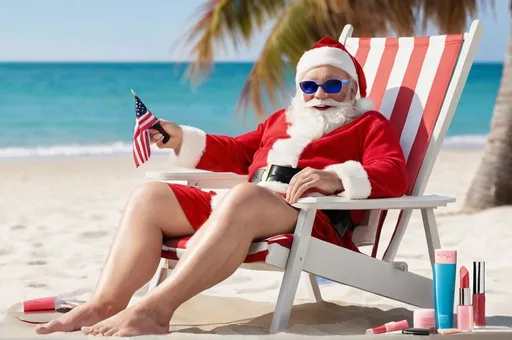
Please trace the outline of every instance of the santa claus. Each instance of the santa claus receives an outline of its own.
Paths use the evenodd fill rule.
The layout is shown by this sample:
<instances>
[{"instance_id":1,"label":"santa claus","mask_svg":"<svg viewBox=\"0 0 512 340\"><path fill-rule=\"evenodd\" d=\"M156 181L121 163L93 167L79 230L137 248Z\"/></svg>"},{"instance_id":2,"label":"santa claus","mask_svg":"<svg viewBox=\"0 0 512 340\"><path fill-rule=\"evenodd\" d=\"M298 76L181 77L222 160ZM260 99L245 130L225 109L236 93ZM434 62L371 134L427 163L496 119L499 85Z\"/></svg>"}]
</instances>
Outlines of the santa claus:
<instances>
[{"instance_id":1,"label":"santa claus","mask_svg":"<svg viewBox=\"0 0 512 340\"><path fill-rule=\"evenodd\" d=\"M359 63L340 42L330 37L325 37L319 41L299 59L295 80L297 91L288 108L280 110L273 114L253 131L238 137L232 137L212 135L193 127L168 124L168 128L176 138L171 144L162 145L162 135L154 133L153 139L159 147L170 147L176 151L171 155L173 164L183 167L242 174L247 174L249 181L283 195L288 203L295 203L300 197L322 194L336 194L353 199L362 199L370 197L391 197L404 195L407 185L407 174L404 157L397 136L388 120L373 109L372 101L367 97L365 75ZM341 212L324 211L334 228L330 227L314 228L315 233L323 230L329 235L319 235L322 239L352 248L350 228L359 223L364 215L364 211L355 211L348 217ZM195 194L210 202L209 206L214 209L227 191L208 192L171 185L178 196L191 196ZM182 206L186 214L197 216L197 208L184 200ZM338 184L334 191L334 185L322 185L327 179Z\"/></svg>"},{"instance_id":2,"label":"santa claus","mask_svg":"<svg viewBox=\"0 0 512 340\"><path fill-rule=\"evenodd\" d=\"M167 332L170 319L180 305L195 295L227 278L241 265L253 240L293 232L299 211L290 205L305 195L341 195L353 199L401 196L407 189L407 175L404 158L397 135L386 118L372 109L371 102L367 97L365 76L357 60L335 39L324 37L298 61L296 77L297 92L290 106L271 115L253 131L236 137L213 135L196 128L163 121L162 126L172 138L163 145L163 136L152 130L152 140L158 147L172 149L172 161L176 165L213 171L232 172L247 175L247 182L224 192L204 191L194 187L158 182L146 183L134 193L125 208L121 224L92 300L67 314L57 321L37 328L39 333L82 329L86 334L131 335ZM191 236L186 251L169 277L132 307L125 309L132 295L152 277L158 265L163 238ZM352 227L360 222L361 216L356 213L317 211L312 236L357 251L351 239Z\"/></svg>"}]
</instances>

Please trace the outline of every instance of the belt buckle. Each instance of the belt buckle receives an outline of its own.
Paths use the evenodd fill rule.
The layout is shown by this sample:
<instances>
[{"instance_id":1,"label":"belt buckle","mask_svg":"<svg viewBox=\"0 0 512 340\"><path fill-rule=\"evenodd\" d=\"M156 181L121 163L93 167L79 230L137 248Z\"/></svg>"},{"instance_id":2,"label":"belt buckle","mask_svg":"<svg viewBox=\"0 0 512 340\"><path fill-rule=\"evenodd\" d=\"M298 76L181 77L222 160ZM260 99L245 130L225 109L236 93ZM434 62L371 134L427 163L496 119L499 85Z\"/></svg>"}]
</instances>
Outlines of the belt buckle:
<instances>
[{"instance_id":1,"label":"belt buckle","mask_svg":"<svg viewBox=\"0 0 512 340\"><path fill-rule=\"evenodd\" d=\"M268 163L263 173L261 181L264 182L266 182L269 176L271 168L274 165L270 163L269 165Z\"/></svg>"}]
</instances>

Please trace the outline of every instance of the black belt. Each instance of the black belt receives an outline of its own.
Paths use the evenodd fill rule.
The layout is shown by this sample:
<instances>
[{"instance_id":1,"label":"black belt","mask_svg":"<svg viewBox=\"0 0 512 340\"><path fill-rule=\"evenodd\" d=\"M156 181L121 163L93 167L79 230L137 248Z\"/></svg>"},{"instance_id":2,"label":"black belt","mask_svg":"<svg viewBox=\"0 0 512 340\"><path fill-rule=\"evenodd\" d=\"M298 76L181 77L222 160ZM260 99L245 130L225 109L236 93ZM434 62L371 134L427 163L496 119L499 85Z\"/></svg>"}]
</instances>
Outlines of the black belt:
<instances>
[{"instance_id":1,"label":"black belt","mask_svg":"<svg viewBox=\"0 0 512 340\"><path fill-rule=\"evenodd\" d=\"M291 181L292 177L303 169L276 165L271 165L264 169L260 169L254 172L249 181L256 184L262 181L268 182L272 181L284 183L288 184ZM348 229L353 229L354 227L351 217L351 212L348 210L322 210L323 213L327 215L340 238L342 237Z\"/></svg>"},{"instance_id":2,"label":"black belt","mask_svg":"<svg viewBox=\"0 0 512 340\"><path fill-rule=\"evenodd\" d=\"M268 182L273 181L284 183L289 183L294 175L301 171L303 169L276 165L272 165L264 169L260 169L254 172L250 179L250 182L255 183L262 181ZM266 176L266 178L263 177Z\"/></svg>"}]
</instances>

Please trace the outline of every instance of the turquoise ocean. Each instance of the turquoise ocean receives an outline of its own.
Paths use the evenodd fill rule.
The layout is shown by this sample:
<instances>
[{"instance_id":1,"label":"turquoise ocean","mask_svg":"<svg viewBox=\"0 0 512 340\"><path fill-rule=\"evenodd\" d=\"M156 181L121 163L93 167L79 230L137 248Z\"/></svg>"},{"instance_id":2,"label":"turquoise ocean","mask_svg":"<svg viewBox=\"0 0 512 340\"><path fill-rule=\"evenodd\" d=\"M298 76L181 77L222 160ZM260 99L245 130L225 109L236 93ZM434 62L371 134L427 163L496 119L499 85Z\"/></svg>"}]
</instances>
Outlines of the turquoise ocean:
<instances>
[{"instance_id":1,"label":"turquoise ocean","mask_svg":"<svg viewBox=\"0 0 512 340\"><path fill-rule=\"evenodd\" d=\"M233 136L253 129L258 121L250 110L245 117L236 114L236 105L246 78L252 67L252 63L215 63L212 75L195 87L184 76L188 64L182 63L0 63L0 160L48 156L75 156L120 154L131 152L131 141L134 125L134 102L130 92L133 88L145 104L157 117L201 128L208 132ZM484 143L488 131L502 72L502 64L475 63L472 68L445 143L445 147L464 148L481 147ZM291 97L293 86L293 72L286 75ZM286 97L282 104L288 104Z\"/></svg>"}]
</instances>

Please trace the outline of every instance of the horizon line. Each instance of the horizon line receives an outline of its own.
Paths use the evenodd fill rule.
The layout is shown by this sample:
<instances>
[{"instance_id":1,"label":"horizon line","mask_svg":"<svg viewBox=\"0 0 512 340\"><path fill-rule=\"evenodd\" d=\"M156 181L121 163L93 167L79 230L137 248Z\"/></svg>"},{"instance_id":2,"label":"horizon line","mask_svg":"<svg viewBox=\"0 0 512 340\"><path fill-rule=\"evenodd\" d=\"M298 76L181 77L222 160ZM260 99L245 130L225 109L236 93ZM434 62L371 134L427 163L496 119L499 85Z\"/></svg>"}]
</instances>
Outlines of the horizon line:
<instances>
[{"instance_id":1,"label":"horizon line","mask_svg":"<svg viewBox=\"0 0 512 340\"><path fill-rule=\"evenodd\" d=\"M0 64L12 64L16 63L20 64L25 63L25 64L32 63L46 64L57 63L80 63L84 64L87 63L91 64L95 63L100 64L114 63L121 64L132 64L141 63L149 64L147 63L158 64L169 64L174 63L189 64L194 62L194 61L187 60L121 60L0 60ZM213 60L211 64L234 63L254 63L256 60ZM474 63L503 64L505 60L483 60L474 60Z\"/></svg>"}]
</instances>

